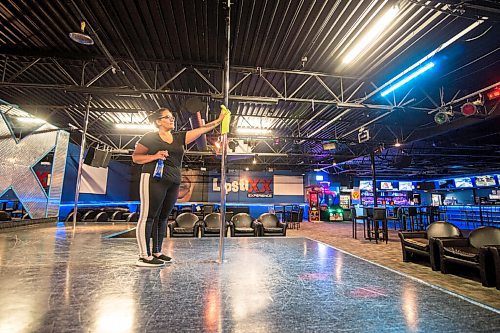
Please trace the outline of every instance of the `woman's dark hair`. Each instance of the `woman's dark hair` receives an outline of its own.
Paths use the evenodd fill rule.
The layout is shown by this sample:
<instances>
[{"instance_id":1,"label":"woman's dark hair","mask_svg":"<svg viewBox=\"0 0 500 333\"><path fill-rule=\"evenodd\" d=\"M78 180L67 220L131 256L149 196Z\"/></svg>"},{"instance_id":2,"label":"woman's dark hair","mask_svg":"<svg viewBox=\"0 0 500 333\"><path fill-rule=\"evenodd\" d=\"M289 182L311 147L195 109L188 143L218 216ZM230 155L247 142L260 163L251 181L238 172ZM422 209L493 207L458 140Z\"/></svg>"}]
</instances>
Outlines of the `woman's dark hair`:
<instances>
[{"instance_id":1,"label":"woman's dark hair","mask_svg":"<svg viewBox=\"0 0 500 333\"><path fill-rule=\"evenodd\" d=\"M169 111L173 116L173 112L168 108L160 108L148 115L148 121L158 127L156 120L160 119L162 117L162 113L165 111Z\"/></svg>"}]
</instances>

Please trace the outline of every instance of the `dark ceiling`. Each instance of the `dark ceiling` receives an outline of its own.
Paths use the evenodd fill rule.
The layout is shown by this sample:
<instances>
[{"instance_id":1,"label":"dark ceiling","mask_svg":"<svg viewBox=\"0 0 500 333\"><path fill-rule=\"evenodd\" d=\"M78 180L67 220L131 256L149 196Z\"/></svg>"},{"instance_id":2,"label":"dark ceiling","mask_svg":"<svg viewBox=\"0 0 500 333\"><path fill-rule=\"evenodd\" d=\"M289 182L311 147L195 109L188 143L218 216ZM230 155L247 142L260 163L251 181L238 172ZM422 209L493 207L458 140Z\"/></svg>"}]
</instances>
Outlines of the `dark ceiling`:
<instances>
[{"instance_id":1,"label":"dark ceiling","mask_svg":"<svg viewBox=\"0 0 500 333\"><path fill-rule=\"evenodd\" d=\"M477 116L465 117L459 112L462 104L480 99L479 90L485 92L499 85L500 49L500 5L495 1L439 1L325 0L321 1L233 0L230 12L230 67L229 106L233 114L230 138L249 145L257 156L229 161L229 168L268 168L307 171L319 168L331 173L362 176L369 173L369 153L380 146L385 147L375 158L382 174L418 178L500 170L499 100L486 101ZM148 113L160 107L169 107L178 113L177 128L191 129L185 101L198 96L208 107L201 113L208 122L216 118L223 96L223 70L225 51L225 27L227 8L225 1L95 0L41 0L37 1L5 0L0 3L0 98L62 128L83 128L86 105L90 98L89 137L91 144L105 146L117 152L115 159L130 160L129 155L117 153L133 148L140 133L115 129L115 123L144 123ZM379 17L397 3L400 9L398 16L379 37L366 48L352 64L345 66L341 60ZM381 97L381 85L440 47L429 59L436 65L432 70L385 97ZM208 136L209 148L202 152L194 144L185 157L189 167L218 167L221 163L210 147L217 138L217 132ZM79 45L68 37L68 33L78 31L81 20L87 21L86 30L96 43L90 46ZM266 127L272 132L259 137L243 136L235 131L238 126ZM450 122L438 126L434 121L435 113L444 108L453 114ZM360 144L357 137L360 127L370 130L370 140ZM335 150L323 151L323 143L334 141L338 144ZM79 130L72 133L73 142L80 143ZM403 146L391 148L397 140ZM258 164L248 164L255 157Z\"/></svg>"}]
</instances>

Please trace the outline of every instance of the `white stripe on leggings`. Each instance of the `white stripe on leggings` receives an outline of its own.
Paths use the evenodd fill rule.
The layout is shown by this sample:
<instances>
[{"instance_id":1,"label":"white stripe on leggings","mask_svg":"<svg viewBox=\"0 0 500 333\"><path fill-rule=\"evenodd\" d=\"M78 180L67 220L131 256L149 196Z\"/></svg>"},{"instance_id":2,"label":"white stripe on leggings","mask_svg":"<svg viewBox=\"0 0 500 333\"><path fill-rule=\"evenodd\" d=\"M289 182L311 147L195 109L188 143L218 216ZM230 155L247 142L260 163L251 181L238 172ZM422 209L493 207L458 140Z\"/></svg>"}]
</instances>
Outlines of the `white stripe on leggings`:
<instances>
[{"instance_id":1,"label":"white stripe on leggings","mask_svg":"<svg viewBox=\"0 0 500 333\"><path fill-rule=\"evenodd\" d=\"M150 173L141 173L140 184L140 215L137 223L136 232L136 239L138 244L139 252L139 257L144 258L148 257L145 233L147 217L148 217L149 203L149 187Z\"/></svg>"}]
</instances>

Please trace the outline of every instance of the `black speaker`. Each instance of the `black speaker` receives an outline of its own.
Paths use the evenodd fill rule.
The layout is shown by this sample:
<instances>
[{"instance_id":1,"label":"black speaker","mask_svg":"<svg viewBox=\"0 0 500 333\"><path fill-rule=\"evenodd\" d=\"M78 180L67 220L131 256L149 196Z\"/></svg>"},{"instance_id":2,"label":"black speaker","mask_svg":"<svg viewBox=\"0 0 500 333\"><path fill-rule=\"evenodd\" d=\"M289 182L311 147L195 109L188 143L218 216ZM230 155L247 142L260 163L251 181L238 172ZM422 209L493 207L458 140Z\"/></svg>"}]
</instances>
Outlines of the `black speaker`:
<instances>
[{"instance_id":1,"label":"black speaker","mask_svg":"<svg viewBox=\"0 0 500 333\"><path fill-rule=\"evenodd\" d=\"M95 149L96 148L90 147L89 148L85 157L83 163L87 165L92 165L92 160L94 159Z\"/></svg>"},{"instance_id":2,"label":"black speaker","mask_svg":"<svg viewBox=\"0 0 500 333\"><path fill-rule=\"evenodd\" d=\"M106 168L108 167L112 154L109 150L108 152L107 150L106 155L103 161L102 162L101 167Z\"/></svg>"},{"instance_id":3,"label":"black speaker","mask_svg":"<svg viewBox=\"0 0 500 333\"><path fill-rule=\"evenodd\" d=\"M104 167L104 168L108 167L111 157L111 152L90 147L86 155L83 163L94 167Z\"/></svg>"},{"instance_id":4,"label":"black speaker","mask_svg":"<svg viewBox=\"0 0 500 333\"><path fill-rule=\"evenodd\" d=\"M410 166L411 166L412 160L412 156L406 155L401 155L397 157L396 157L394 161L393 162L393 167L400 168L406 168Z\"/></svg>"}]
</instances>

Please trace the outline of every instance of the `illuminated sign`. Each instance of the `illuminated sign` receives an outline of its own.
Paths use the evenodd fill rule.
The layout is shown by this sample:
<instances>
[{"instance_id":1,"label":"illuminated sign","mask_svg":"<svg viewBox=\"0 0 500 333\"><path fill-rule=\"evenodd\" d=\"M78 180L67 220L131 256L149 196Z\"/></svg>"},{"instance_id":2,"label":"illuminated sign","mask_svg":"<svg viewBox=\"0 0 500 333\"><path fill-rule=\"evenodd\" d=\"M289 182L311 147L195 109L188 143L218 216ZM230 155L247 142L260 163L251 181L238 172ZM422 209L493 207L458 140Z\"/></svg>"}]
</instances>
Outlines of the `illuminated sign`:
<instances>
[{"instance_id":1,"label":"illuminated sign","mask_svg":"<svg viewBox=\"0 0 500 333\"><path fill-rule=\"evenodd\" d=\"M225 184L226 193L235 192L247 192L247 198L273 198L273 192L271 188L271 184L274 178L270 177L271 178L243 178L229 182ZM221 188L220 179L216 178L213 178L212 183L212 190L215 192L220 192Z\"/></svg>"}]
</instances>

